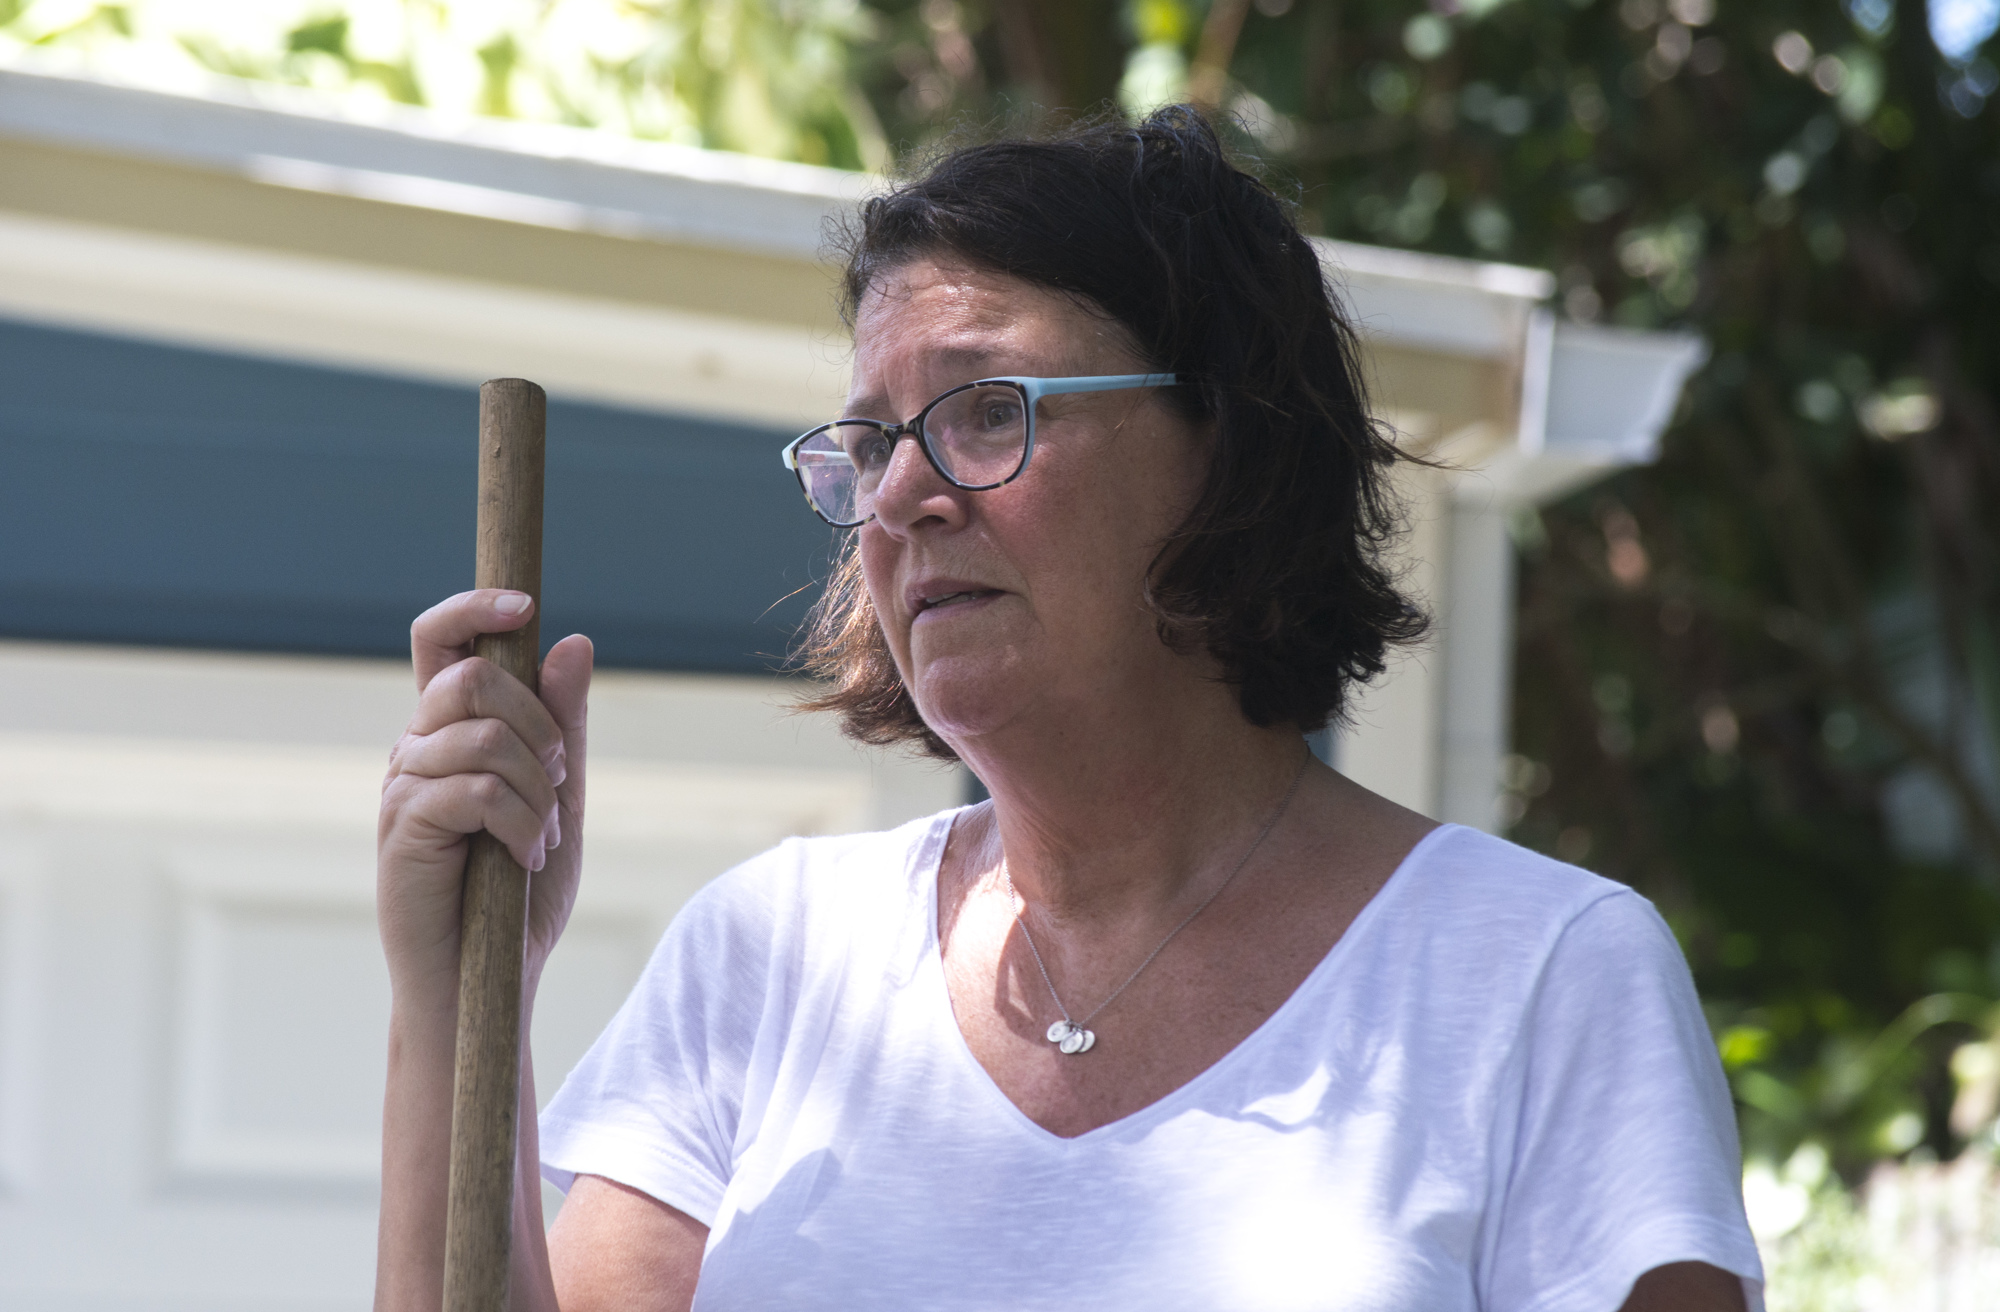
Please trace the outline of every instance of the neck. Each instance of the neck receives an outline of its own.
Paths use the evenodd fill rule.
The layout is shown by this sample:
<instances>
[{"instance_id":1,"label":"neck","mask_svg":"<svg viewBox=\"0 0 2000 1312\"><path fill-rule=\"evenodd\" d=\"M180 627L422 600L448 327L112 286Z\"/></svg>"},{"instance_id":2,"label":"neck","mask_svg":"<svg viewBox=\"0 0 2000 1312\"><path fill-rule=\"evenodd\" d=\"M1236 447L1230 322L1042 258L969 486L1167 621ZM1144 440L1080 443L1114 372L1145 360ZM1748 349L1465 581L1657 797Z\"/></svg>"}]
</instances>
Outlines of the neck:
<instances>
[{"instance_id":1,"label":"neck","mask_svg":"<svg viewBox=\"0 0 2000 1312\"><path fill-rule=\"evenodd\" d=\"M997 879L1002 860L1016 890L1042 916L1056 921L1129 924L1171 915L1226 877L1270 821L1300 772L1306 748L1296 727L1257 728L1243 719L1233 689L1214 683L1211 695L1176 701L1172 715L1124 707L1116 714L1064 713L1056 724L1023 725L955 746L986 784L995 801L968 874Z\"/></svg>"}]
</instances>

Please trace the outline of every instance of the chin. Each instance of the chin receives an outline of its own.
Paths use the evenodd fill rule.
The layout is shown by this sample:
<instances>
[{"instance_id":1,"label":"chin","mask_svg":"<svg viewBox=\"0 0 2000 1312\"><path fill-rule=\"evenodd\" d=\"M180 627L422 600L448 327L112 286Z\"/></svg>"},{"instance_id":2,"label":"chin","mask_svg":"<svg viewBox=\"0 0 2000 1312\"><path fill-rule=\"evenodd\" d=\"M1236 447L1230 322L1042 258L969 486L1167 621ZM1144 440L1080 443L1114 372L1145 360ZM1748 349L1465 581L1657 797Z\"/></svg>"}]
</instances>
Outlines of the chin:
<instances>
[{"instance_id":1,"label":"chin","mask_svg":"<svg viewBox=\"0 0 2000 1312\"><path fill-rule=\"evenodd\" d=\"M951 744L982 737L1004 727L1021 713L1032 689L1016 653L1009 648L951 655L927 661L911 688L920 713L934 732Z\"/></svg>"}]
</instances>

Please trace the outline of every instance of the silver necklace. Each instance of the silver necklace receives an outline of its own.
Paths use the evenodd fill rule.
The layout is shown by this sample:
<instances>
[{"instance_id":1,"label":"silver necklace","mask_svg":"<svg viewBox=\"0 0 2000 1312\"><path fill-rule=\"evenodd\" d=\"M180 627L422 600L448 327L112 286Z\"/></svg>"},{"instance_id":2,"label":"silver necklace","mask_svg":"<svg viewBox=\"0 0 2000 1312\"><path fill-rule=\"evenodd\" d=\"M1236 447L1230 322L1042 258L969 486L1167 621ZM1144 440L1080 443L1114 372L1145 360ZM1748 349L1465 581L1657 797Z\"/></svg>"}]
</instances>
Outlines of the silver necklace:
<instances>
[{"instance_id":1,"label":"silver necklace","mask_svg":"<svg viewBox=\"0 0 2000 1312\"><path fill-rule=\"evenodd\" d=\"M1039 971L1062 1018L1047 1029L1045 1037L1065 1055L1080 1055L1094 1047L1095 1033L1086 1026L1119 997L1152 963L1176 936L1183 930L1223 892L1247 864L1286 812L1302 780L1310 756L1308 752L1280 805L1227 877L1160 941L1127 978L1080 1021L1074 1020L1060 998L1024 918L1016 911L1016 920ZM1019 900L1003 856L1002 873L1010 903Z\"/></svg>"}]
</instances>

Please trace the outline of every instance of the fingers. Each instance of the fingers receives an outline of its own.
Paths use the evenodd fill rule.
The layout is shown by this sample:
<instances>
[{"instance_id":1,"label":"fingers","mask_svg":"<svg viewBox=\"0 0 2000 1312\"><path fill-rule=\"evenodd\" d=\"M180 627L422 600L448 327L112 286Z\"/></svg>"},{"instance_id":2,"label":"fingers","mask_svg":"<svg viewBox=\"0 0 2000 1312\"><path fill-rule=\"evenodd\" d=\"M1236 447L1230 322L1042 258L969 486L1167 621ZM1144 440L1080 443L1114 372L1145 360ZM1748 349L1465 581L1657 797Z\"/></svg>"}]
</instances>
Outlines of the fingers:
<instances>
[{"instance_id":1,"label":"fingers","mask_svg":"<svg viewBox=\"0 0 2000 1312\"><path fill-rule=\"evenodd\" d=\"M532 808L507 780L496 774L456 774L437 779L406 773L392 779L385 791L385 819L389 830L406 826L405 832L425 836L422 846L444 851L483 829L495 835L524 869L538 872L546 862L545 837L549 816Z\"/></svg>"},{"instance_id":2,"label":"fingers","mask_svg":"<svg viewBox=\"0 0 2000 1312\"><path fill-rule=\"evenodd\" d=\"M500 589L479 589L454 595L427 610L412 623L411 636L412 657L419 690L423 691L440 671L471 656L473 639L480 634L512 631L524 624L533 612L532 599L522 592Z\"/></svg>"},{"instance_id":3,"label":"fingers","mask_svg":"<svg viewBox=\"0 0 2000 1312\"><path fill-rule=\"evenodd\" d=\"M582 763L593 650L589 640L577 634L557 644L543 664L541 698L486 660L468 657L443 670L426 688L406 734L392 753L389 784L395 812L438 837L492 829L527 869L540 869L547 852L561 844L565 824L580 824L582 804Z\"/></svg>"},{"instance_id":4,"label":"fingers","mask_svg":"<svg viewBox=\"0 0 2000 1312\"><path fill-rule=\"evenodd\" d=\"M537 761L554 768L556 780L560 781L564 754L564 732L543 702L522 683L483 658L464 658L440 672L425 688L408 728L409 735L428 736L460 721L490 719L501 721L522 741Z\"/></svg>"},{"instance_id":5,"label":"fingers","mask_svg":"<svg viewBox=\"0 0 2000 1312\"><path fill-rule=\"evenodd\" d=\"M531 812L552 821L556 803L557 765L544 764L505 722L491 718L456 722L425 736L407 735L398 746L391 766L399 773L433 779L444 779L459 775L490 775L502 780Z\"/></svg>"}]
</instances>

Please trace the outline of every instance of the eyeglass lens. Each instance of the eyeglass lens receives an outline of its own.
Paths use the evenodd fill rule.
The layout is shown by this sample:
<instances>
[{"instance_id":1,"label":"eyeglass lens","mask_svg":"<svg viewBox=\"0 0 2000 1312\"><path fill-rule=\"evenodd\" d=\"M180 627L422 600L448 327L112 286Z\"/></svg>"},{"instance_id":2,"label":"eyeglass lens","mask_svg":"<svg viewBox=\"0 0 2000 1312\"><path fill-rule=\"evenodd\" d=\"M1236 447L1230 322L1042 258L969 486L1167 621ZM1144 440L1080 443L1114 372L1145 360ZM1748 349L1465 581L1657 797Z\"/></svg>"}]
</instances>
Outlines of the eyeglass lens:
<instances>
[{"instance_id":1,"label":"eyeglass lens","mask_svg":"<svg viewBox=\"0 0 2000 1312\"><path fill-rule=\"evenodd\" d=\"M972 490L994 487L1016 475L1025 457L1028 430L1025 398L1017 388L1003 383L966 387L942 396L925 414L920 435L932 460L951 481ZM797 449L795 459L807 491L817 511L835 524L858 524L874 514L874 498L893 456L893 443L881 429L870 424L838 423L810 438Z\"/></svg>"}]
</instances>

